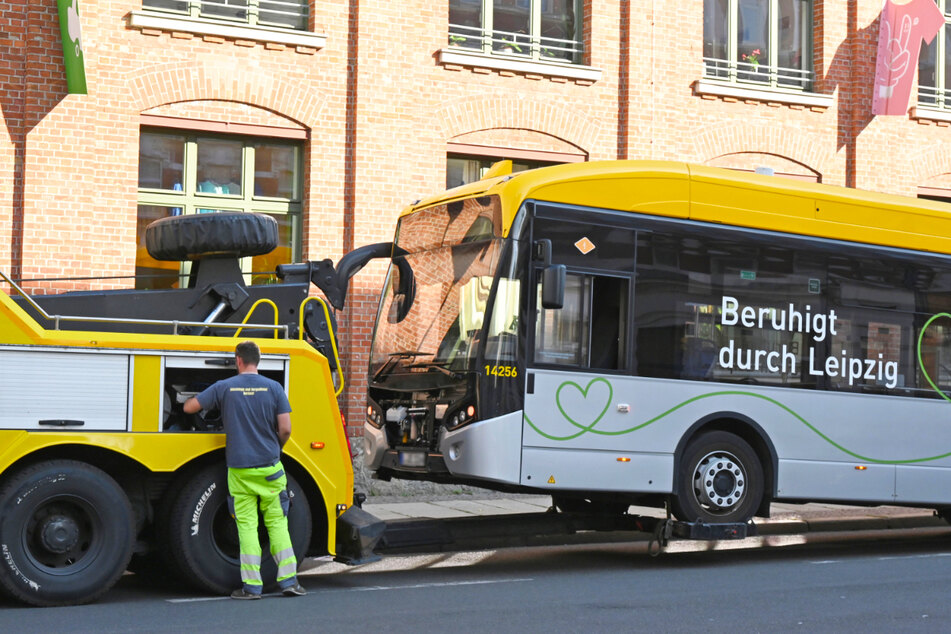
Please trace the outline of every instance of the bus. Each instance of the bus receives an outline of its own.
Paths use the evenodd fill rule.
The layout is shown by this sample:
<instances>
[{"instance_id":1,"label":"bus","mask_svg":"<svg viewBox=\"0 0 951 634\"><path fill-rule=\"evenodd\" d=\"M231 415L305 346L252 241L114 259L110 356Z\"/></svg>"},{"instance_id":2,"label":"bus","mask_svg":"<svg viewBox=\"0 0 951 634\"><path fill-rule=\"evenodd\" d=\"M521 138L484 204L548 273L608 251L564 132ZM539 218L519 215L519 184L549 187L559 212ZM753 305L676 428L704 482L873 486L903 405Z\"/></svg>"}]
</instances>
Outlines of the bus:
<instances>
[{"instance_id":1,"label":"bus","mask_svg":"<svg viewBox=\"0 0 951 634\"><path fill-rule=\"evenodd\" d=\"M553 166L511 175L500 163L484 179L415 203L398 220L393 257L381 298L370 355L365 461L379 478L408 478L550 495L562 511L622 514L632 505L667 506L678 520L729 523L768 515L771 501L926 506L945 514L951 502L951 206L935 202L676 162L616 161Z\"/></svg>"}]
</instances>

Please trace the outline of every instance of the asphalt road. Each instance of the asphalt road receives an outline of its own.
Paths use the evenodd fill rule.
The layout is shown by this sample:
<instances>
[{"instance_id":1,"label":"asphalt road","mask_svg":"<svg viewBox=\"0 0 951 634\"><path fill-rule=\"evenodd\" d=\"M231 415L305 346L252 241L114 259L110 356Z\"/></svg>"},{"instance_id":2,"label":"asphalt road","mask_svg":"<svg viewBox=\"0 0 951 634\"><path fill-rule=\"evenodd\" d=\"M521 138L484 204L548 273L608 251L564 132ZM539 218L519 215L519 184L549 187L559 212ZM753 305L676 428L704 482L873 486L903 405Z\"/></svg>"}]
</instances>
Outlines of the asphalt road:
<instances>
[{"instance_id":1,"label":"asphalt road","mask_svg":"<svg viewBox=\"0 0 951 634\"><path fill-rule=\"evenodd\" d=\"M240 602L221 597L196 596L174 585L157 585L151 580L128 575L102 600L94 605L49 609L27 608L0 602L0 631L35 632L371 632L463 631L468 632L608 632L650 630L669 632L708 630L841 632L948 631L951 620L951 527L922 529L767 537L721 544L677 542L659 558L647 555L645 543L552 546L389 557L380 563L349 569L329 562L310 560L301 581L310 594L299 598L269 596L260 601Z\"/></svg>"}]
</instances>

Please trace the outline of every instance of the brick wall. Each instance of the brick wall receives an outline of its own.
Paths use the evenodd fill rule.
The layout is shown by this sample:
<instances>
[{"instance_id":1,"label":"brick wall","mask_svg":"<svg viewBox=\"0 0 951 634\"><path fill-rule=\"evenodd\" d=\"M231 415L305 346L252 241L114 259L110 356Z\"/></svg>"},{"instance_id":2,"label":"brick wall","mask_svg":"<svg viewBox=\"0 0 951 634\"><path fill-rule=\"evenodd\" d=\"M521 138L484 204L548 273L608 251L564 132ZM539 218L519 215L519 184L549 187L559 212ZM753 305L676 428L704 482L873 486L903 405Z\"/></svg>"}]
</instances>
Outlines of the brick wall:
<instances>
[{"instance_id":1,"label":"brick wall","mask_svg":"<svg viewBox=\"0 0 951 634\"><path fill-rule=\"evenodd\" d=\"M828 107L788 105L764 99L700 96L694 87L701 74L703 1L584 0L585 64L603 71L598 82L438 62L438 51L447 46L448 3L429 0L311 0L313 31L327 36L324 48L293 46L183 32L129 28L129 13L142 9L140 0L82 0L81 9L89 95L66 95L54 0L0 0L0 267L22 278L133 274L134 269L138 137L140 114L306 129L310 136L305 150L304 259L338 258L352 247L391 239L398 211L409 202L445 187L447 142L580 154L592 159L672 159L749 169L761 165L828 183L914 195L918 186L947 187L951 180L951 132L947 124L902 117L871 117L869 112L880 3L815 2L817 92L833 96ZM346 311L340 318L348 387L343 407L355 435L361 426L368 348L384 266L373 262L354 279ZM124 284L128 282L31 284L38 291Z\"/></svg>"}]
</instances>

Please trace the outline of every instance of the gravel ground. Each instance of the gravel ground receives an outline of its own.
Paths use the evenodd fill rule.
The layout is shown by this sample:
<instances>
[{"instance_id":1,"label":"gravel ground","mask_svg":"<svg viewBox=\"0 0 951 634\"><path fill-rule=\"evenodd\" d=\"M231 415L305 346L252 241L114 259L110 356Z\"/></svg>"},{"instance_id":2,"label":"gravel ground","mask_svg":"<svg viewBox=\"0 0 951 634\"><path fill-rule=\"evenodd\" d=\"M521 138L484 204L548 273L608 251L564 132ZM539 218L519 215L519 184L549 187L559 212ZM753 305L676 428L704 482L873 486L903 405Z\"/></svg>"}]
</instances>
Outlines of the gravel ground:
<instances>
[{"instance_id":1,"label":"gravel ground","mask_svg":"<svg viewBox=\"0 0 951 634\"><path fill-rule=\"evenodd\" d=\"M518 494L506 493L470 486L454 484L450 485L419 481L394 479L389 482L373 479L370 471L364 467L362 450L353 460L354 468L355 490L366 494L368 503L382 503L463 499L483 499L519 497Z\"/></svg>"}]
</instances>

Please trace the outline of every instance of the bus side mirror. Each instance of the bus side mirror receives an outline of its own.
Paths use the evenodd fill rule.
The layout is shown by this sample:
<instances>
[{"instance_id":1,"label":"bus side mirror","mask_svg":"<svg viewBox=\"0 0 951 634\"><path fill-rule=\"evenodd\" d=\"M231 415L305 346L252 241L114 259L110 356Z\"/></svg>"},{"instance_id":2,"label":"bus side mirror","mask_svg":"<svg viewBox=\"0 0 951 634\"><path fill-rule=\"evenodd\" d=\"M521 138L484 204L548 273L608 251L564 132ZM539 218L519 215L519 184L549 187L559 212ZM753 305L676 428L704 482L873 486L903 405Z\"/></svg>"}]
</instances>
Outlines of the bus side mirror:
<instances>
[{"instance_id":1,"label":"bus side mirror","mask_svg":"<svg viewBox=\"0 0 951 634\"><path fill-rule=\"evenodd\" d=\"M390 323L399 323L407 316L411 309L415 300L416 287L414 274L412 268L403 256L392 260L397 269L395 273L398 277L397 283L394 292L393 306L390 310L395 310L395 314L391 314L389 318Z\"/></svg>"},{"instance_id":2,"label":"bus side mirror","mask_svg":"<svg viewBox=\"0 0 951 634\"><path fill-rule=\"evenodd\" d=\"M542 272L542 308L547 309L561 309L564 304L566 281L566 265L550 265L544 268Z\"/></svg>"}]
</instances>

